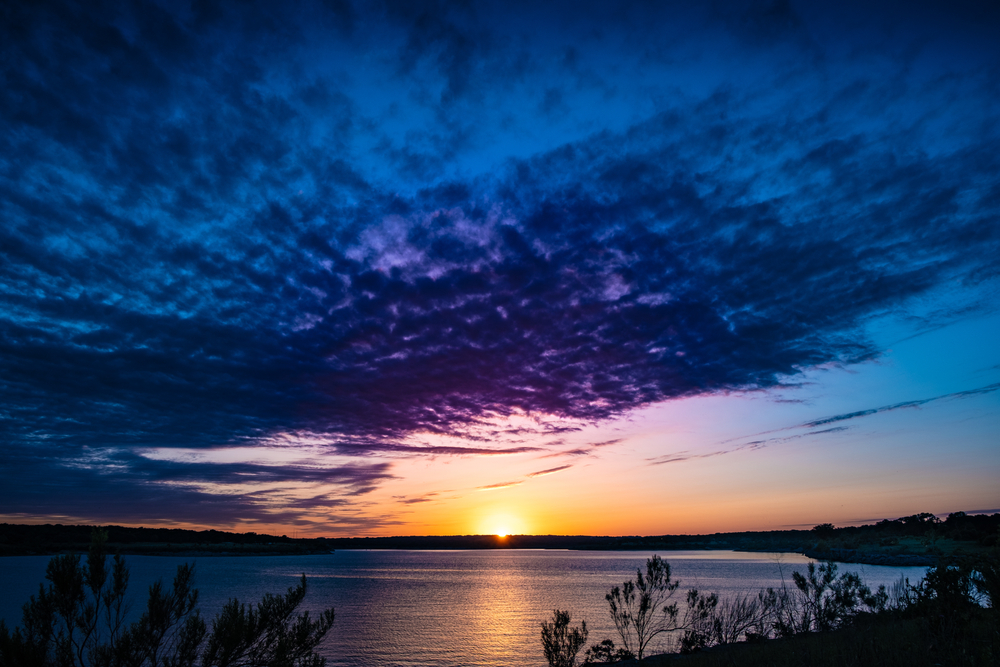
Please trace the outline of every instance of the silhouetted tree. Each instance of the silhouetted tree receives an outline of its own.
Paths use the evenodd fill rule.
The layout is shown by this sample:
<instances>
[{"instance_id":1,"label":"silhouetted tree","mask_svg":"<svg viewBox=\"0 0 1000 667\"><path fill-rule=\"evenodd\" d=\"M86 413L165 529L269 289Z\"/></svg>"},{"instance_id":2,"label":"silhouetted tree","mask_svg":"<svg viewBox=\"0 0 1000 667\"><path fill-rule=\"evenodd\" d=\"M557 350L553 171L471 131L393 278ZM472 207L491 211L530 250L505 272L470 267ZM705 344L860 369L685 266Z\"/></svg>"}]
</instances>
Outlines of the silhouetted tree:
<instances>
[{"instance_id":1,"label":"silhouetted tree","mask_svg":"<svg viewBox=\"0 0 1000 667\"><path fill-rule=\"evenodd\" d=\"M793 580L801 595L799 615L794 632L806 632L814 630L827 631L838 627L861 610L863 605L870 607L878 606L879 602L856 573L844 573L837 577L837 565L832 562L825 562L816 567L815 563L808 563L806 575L797 571L793 573Z\"/></svg>"},{"instance_id":2,"label":"silhouetted tree","mask_svg":"<svg viewBox=\"0 0 1000 667\"><path fill-rule=\"evenodd\" d=\"M836 530L834 525L830 523L824 523L815 526L811 531L821 537L825 538L831 536L835 534Z\"/></svg>"},{"instance_id":3,"label":"silhouetted tree","mask_svg":"<svg viewBox=\"0 0 1000 667\"><path fill-rule=\"evenodd\" d=\"M39 593L24 604L22 625L11 633L0 621L0 665L7 667L191 667L198 662L204 667L216 666L321 667L326 660L312 652L334 623L334 609L325 610L313 621L307 613L294 614L306 591L305 577L284 596L267 595L254 609L231 599L208 631L196 608L198 593L192 586L193 566L179 565L172 587L166 591L160 581L150 587L145 612L133 623L126 623L130 605L126 597L129 571L120 555L113 556L110 572L107 567L106 532L95 528L85 566L75 554L54 557L47 566L48 587L41 583Z\"/></svg>"},{"instance_id":4,"label":"silhouetted tree","mask_svg":"<svg viewBox=\"0 0 1000 667\"><path fill-rule=\"evenodd\" d=\"M635 581L626 581L621 587L615 586L606 596L614 624L622 640L625 650L635 654L641 660L651 640L663 633L678 629L678 604L669 602L680 583L671 580L670 565L656 554L647 561L645 574L638 568Z\"/></svg>"},{"instance_id":5,"label":"silhouetted tree","mask_svg":"<svg viewBox=\"0 0 1000 667\"><path fill-rule=\"evenodd\" d=\"M685 632L681 640L680 648L682 653L688 653L715 644L716 624L722 617L716 613L719 603L718 595L714 593L708 594L702 594L696 589L689 589L687 596L687 604L684 625Z\"/></svg>"},{"instance_id":6,"label":"silhouetted tree","mask_svg":"<svg viewBox=\"0 0 1000 667\"><path fill-rule=\"evenodd\" d=\"M541 622L541 636L545 657L551 667L574 667L577 654L585 643L588 633L585 621L578 627L570 629L569 625L571 618L569 612L556 609L553 613L553 622Z\"/></svg>"}]
</instances>

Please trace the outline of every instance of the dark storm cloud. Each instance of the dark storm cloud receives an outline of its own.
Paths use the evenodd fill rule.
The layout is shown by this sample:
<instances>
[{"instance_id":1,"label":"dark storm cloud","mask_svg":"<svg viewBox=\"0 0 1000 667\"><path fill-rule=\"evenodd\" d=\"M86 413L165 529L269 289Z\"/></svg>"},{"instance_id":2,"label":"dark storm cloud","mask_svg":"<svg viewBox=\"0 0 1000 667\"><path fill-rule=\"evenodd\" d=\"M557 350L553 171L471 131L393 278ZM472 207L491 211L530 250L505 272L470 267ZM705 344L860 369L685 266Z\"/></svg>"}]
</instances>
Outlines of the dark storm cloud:
<instances>
[{"instance_id":1,"label":"dark storm cloud","mask_svg":"<svg viewBox=\"0 0 1000 667\"><path fill-rule=\"evenodd\" d=\"M683 97L622 130L588 131L552 150L510 149L521 158L477 164L469 155L494 149L489 134L577 111L577 93L617 100L629 81L613 85L572 42L595 27L584 18L569 20L548 52L529 42L518 14L479 4L292 5L286 10L210 3L174 13L150 3L94 5L12 2L1 9L3 84L0 88L0 434L13 464L2 472L13 512L45 504L13 471L55 470L65 488L81 488L119 470L132 498L155 487L194 506L224 501L164 482L303 481L340 485L346 495L387 479L388 467L328 468L182 464L121 453L137 447L204 447L262 443L279 433L319 438L340 455L491 455L533 452L531 445L491 446L492 439L555 435L671 398L792 383L803 368L870 359L880 352L861 332L867 320L932 291L995 279L1000 255L998 133L989 111L990 72L910 83L859 67L815 85L809 74L793 70L775 93L724 84L701 99ZM793 7L751 4L719 29L760 51L773 38L818 57ZM608 13L594 46L627 43L622 26L654 23L638 4ZM414 107L373 113L369 87L405 86ZM404 439L428 434L479 439L481 447L414 445ZM647 58L668 62L649 26L631 35ZM518 85L538 90L528 112L516 100ZM351 49L369 57L370 69L356 73ZM83 448L111 453L81 466ZM657 18L689 15L665 4ZM89 488L95 507L111 497ZM317 53L337 66L320 72Z\"/></svg>"}]
</instances>

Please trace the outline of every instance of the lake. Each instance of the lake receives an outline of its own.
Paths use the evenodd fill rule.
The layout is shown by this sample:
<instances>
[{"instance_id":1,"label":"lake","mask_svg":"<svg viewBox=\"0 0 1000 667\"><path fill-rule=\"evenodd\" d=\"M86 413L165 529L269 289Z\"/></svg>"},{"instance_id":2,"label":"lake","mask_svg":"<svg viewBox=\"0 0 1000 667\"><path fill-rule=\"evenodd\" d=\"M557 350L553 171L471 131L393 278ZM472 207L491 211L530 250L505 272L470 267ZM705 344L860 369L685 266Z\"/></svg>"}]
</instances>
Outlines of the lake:
<instances>
[{"instance_id":1,"label":"lake","mask_svg":"<svg viewBox=\"0 0 1000 667\"><path fill-rule=\"evenodd\" d=\"M129 556L131 593L137 607L144 603L147 586L160 577L168 586L179 563L194 561L201 613L209 621L232 596L244 602L258 601L264 593L283 593L305 573L309 591L301 609L317 610L335 606L336 621L320 650L332 667L546 665L540 643L540 623L551 618L553 608L570 610L574 626L586 619L590 633L587 646L609 637L617 640L604 597L611 587L635 576L636 567L643 567L652 552L527 550L442 551L343 551L328 555L194 558ZM658 552L671 564L673 577L682 583L674 598L682 601L687 588L726 595L785 584L792 589L791 571L803 571L810 560L800 555L712 551ZM20 608L43 579L48 557L7 557L0 560L0 615L9 627L20 624ZM903 576L915 582L923 577L927 568L840 564L840 570L859 572L869 586L889 585Z\"/></svg>"}]
</instances>

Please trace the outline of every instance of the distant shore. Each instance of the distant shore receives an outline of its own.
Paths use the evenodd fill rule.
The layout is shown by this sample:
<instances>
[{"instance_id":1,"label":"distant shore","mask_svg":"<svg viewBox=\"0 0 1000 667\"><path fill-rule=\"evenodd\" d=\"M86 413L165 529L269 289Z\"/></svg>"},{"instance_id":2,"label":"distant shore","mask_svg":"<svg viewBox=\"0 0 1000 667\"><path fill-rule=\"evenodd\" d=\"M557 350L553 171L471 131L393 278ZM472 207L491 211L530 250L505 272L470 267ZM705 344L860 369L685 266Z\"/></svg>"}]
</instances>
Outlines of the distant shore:
<instances>
[{"instance_id":1,"label":"distant shore","mask_svg":"<svg viewBox=\"0 0 1000 667\"><path fill-rule=\"evenodd\" d=\"M116 526L104 526L108 533L107 547L110 552L129 555L172 556L185 557L307 555L330 553L334 548L325 539L301 539L253 533L232 533L214 530L198 531L180 529L140 528ZM51 555L66 553L86 553L89 548L91 533L95 526L50 524L36 525L12 524L0 524L0 556Z\"/></svg>"},{"instance_id":2,"label":"distant shore","mask_svg":"<svg viewBox=\"0 0 1000 667\"><path fill-rule=\"evenodd\" d=\"M729 550L753 552L799 553L813 559L886 566L933 566L942 558L974 554L994 548L1000 536L1000 513L969 515L957 511L943 520L926 513L869 525L838 528L826 523L809 530L787 530L684 535L639 536L489 535L305 538L212 530L202 531L178 529L107 526L109 550L124 554L193 557L218 556L324 555L342 549L468 550L485 549L558 549L575 550L668 552L687 550ZM71 552L87 552L93 525L50 525L0 524L0 556L47 555Z\"/></svg>"}]
</instances>

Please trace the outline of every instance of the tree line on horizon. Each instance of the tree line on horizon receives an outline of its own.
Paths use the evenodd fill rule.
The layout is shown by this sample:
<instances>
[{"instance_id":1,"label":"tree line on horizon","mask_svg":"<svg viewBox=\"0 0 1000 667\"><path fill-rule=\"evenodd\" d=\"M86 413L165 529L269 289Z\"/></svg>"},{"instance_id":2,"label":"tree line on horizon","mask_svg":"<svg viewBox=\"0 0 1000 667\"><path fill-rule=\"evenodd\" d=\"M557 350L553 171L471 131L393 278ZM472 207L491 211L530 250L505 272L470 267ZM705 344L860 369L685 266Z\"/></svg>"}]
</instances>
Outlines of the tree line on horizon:
<instances>
[{"instance_id":1,"label":"tree line on horizon","mask_svg":"<svg viewBox=\"0 0 1000 667\"><path fill-rule=\"evenodd\" d=\"M944 538L958 541L975 542L985 546L995 546L1000 538L1000 512L991 514L970 514L960 511L951 513L944 519L930 513L920 513L892 520L885 519L874 523L857 526L847 526L838 528L829 523L821 524L814 527L811 532L820 537L865 538L924 537L932 530L936 539Z\"/></svg>"},{"instance_id":2,"label":"tree line on horizon","mask_svg":"<svg viewBox=\"0 0 1000 667\"><path fill-rule=\"evenodd\" d=\"M160 545L197 544L275 545L310 550L393 548L428 549L565 548L587 550L653 550L721 548L741 548L757 550L796 551L831 545L853 548L863 545L891 546L894 540L909 537L921 538L931 542L948 539L989 547L996 545L1000 536L1000 514L970 514L955 511L942 520L929 512L860 526L837 527L828 523L818 525L809 530L752 531L698 535L606 536L512 535L503 538L493 535L300 538L254 533L234 533L217 530L198 531L185 529L107 526L110 544L127 549L136 544ZM0 523L0 555L17 555L87 549L94 526L50 524L34 525Z\"/></svg>"}]
</instances>

